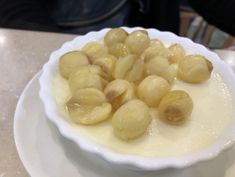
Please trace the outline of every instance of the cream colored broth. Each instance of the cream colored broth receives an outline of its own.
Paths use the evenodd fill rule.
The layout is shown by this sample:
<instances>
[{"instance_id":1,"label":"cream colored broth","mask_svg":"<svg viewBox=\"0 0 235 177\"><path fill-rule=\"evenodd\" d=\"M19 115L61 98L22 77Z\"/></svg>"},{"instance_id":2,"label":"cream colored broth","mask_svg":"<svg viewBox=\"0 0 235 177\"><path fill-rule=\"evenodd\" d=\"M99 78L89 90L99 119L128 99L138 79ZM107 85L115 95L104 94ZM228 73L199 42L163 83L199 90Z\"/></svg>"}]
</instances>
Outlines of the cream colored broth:
<instances>
[{"instance_id":1,"label":"cream colored broth","mask_svg":"<svg viewBox=\"0 0 235 177\"><path fill-rule=\"evenodd\" d=\"M99 144L118 152L129 154L137 154L143 156L172 156L190 153L198 150L212 143L221 135L231 119L232 110L230 94L227 87L223 82L219 74L212 73L210 81L200 84L189 84L176 80L176 81L172 89L174 90L178 89L185 90L192 97L194 105L193 111L189 121L182 125L169 125L158 119L157 109L151 109L151 114L153 118L152 122L145 134L139 138L126 142L119 139L113 134L113 132L110 120L96 125L90 126L76 125L72 123L73 127L81 134ZM67 81L58 75L54 81L54 95L58 104L61 108L63 115L68 118L68 116L64 108L65 100L69 99L70 93Z\"/></svg>"}]
</instances>

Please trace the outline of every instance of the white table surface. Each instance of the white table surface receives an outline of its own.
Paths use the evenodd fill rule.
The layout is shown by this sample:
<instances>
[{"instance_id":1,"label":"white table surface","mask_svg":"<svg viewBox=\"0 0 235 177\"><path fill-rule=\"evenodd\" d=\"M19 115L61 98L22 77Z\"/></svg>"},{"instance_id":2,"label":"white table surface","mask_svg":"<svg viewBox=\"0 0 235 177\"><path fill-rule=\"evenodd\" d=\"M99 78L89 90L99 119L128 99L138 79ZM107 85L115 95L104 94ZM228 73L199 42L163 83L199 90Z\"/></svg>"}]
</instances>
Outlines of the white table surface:
<instances>
[{"instance_id":1,"label":"white table surface","mask_svg":"<svg viewBox=\"0 0 235 177\"><path fill-rule=\"evenodd\" d=\"M15 145L14 141L13 132L13 119L16 105L19 97L22 91L26 85L32 78L42 67L44 63L48 60L49 54L53 51L57 49L66 41L73 39L76 36L62 34L39 32L34 32L18 30L0 29L0 109L1 107L0 116L0 177L27 177L29 176L23 166L18 156Z\"/></svg>"}]
</instances>

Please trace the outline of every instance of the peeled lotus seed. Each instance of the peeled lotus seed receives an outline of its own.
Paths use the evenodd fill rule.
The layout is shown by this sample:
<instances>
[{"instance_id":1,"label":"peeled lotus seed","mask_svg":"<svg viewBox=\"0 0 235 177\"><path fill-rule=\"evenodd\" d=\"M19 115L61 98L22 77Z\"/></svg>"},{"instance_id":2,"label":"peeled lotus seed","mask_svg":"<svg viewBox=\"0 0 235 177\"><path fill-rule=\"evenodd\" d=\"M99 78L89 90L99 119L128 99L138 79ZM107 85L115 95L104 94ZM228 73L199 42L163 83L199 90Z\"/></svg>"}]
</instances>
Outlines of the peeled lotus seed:
<instances>
[{"instance_id":1,"label":"peeled lotus seed","mask_svg":"<svg viewBox=\"0 0 235 177\"><path fill-rule=\"evenodd\" d=\"M126 38L128 35L128 34L124 29L120 28L114 28L112 29L106 33L105 38L104 36L104 41L107 46L108 46L112 45L116 43L120 43L124 42Z\"/></svg>"},{"instance_id":2,"label":"peeled lotus seed","mask_svg":"<svg viewBox=\"0 0 235 177\"><path fill-rule=\"evenodd\" d=\"M86 89L82 89L76 90L76 91L72 97L67 103L67 107L69 114L71 118L74 122L82 124L87 125L95 124L105 120L108 118L111 112L111 106L108 102L107 104L105 96L100 90L93 88L84 88Z\"/></svg>"},{"instance_id":3,"label":"peeled lotus seed","mask_svg":"<svg viewBox=\"0 0 235 177\"><path fill-rule=\"evenodd\" d=\"M83 89L78 89L72 96L69 102L70 103L78 103L82 105L99 105L105 102L106 102L106 98L103 92L95 88L85 88Z\"/></svg>"},{"instance_id":4,"label":"peeled lotus seed","mask_svg":"<svg viewBox=\"0 0 235 177\"><path fill-rule=\"evenodd\" d=\"M179 63L178 67L178 71L177 76L182 80L186 82L193 83L198 83L203 82L209 79L212 71L213 67L212 63L204 57L200 55L187 55L189 56L185 56Z\"/></svg>"},{"instance_id":5,"label":"peeled lotus seed","mask_svg":"<svg viewBox=\"0 0 235 177\"><path fill-rule=\"evenodd\" d=\"M82 49L82 51L84 51L88 56L90 61L93 62L94 62L95 59L103 56L108 54L108 48L104 45L100 43L96 42L89 42L91 43L87 43Z\"/></svg>"},{"instance_id":6,"label":"peeled lotus seed","mask_svg":"<svg viewBox=\"0 0 235 177\"><path fill-rule=\"evenodd\" d=\"M102 57L96 59L93 64L96 65L100 66L105 73L108 73L106 74L110 77L108 78L112 77L112 73L114 69L116 61L117 61L117 58L111 55L106 55Z\"/></svg>"},{"instance_id":7,"label":"peeled lotus seed","mask_svg":"<svg viewBox=\"0 0 235 177\"><path fill-rule=\"evenodd\" d=\"M129 34L130 35L126 38L125 43L129 49L132 54L136 54L138 55L140 54L149 46L150 40L147 32L142 30L136 30Z\"/></svg>"},{"instance_id":8,"label":"peeled lotus seed","mask_svg":"<svg viewBox=\"0 0 235 177\"><path fill-rule=\"evenodd\" d=\"M154 57L155 57L159 56L164 57L168 59L172 56L172 52L167 48L163 46L159 45L158 46L154 45L153 45L149 47L142 53L141 58L146 62L147 62Z\"/></svg>"},{"instance_id":9,"label":"peeled lotus seed","mask_svg":"<svg viewBox=\"0 0 235 177\"><path fill-rule=\"evenodd\" d=\"M139 59L137 60L136 60L131 69L130 71L129 69L129 73L128 71L125 77L125 79L131 82L140 81L142 79L144 70L144 61Z\"/></svg>"},{"instance_id":10,"label":"peeled lotus seed","mask_svg":"<svg viewBox=\"0 0 235 177\"><path fill-rule=\"evenodd\" d=\"M79 68L76 72L77 74L80 73L92 73L100 76L102 79L107 80L108 80L110 76L102 70L100 66L98 65L85 65L87 66L83 66Z\"/></svg>"},{"instance_id":11,"label":"peeled lotus seed","mask_svg":"<svg viewBox=\"0 0 235 177\"><path fill-rule=\"evenodd\" d=\"M165 57L159 56L155 56L155 57L146 62L146 71L145 71L147 75L151 75L154 74L161 76L167 69L170 65L169 66L169 62L167 58Z\"/></svg>"},{"instance_id":12,"label":"peeled lotus seed","mask_svg":"<svg viewBox=\"0 0 235 177\"><path fill-rule=\"evenodd\" d=\"M167 93L162 99L159 105L159 114L162 119L165 120L170 123L179 123L185 121L191 115L193 107L193 102L191 98L185 91L179 90L175 90Z\"/></svg>"},{"instance_id":13,"label":"peeled lotus seed","mask_svg":"<svg viewBox=\"0 0 235 177\"><path fill-rule=\"evenodd\" d=\"M151 41L150 39L150 46L161 47L166 47L164 45L160 40L156 39L152 39Z\"/></svg>"},{"instance_id":14,"label":"peeled lotus seed","mask_svg":"<svg viewBox=\"0 0 235 177\"><path fill-rule=\"evenodd\" d=\"M136 138L140 136L145 132L149 125L151 121L151 117L149 113L149 109L147 105L143 102L139 100L135 99L128 102L121 106L114 114L112 118L112 126L114 130L115 135L120 138L124 140L127 140Z\"/></svg>"},{"instance_id":15,"label":"peeled lotus seed","mask_svg":"<svg viewBox=\"0 0 235 177\"><path fill-rule=\"evenodd\" d=\"M114 110L115 110L121 106L121 105L130 100L134 98L135 96L135 90L133 84L132 84L125 80L117 79L108 84L104 90L104 92L108 101L112 104Z\"/></svg>"},{"instance_id":16,"label":"peeled lotus seed","mask_svg":"<svg viewBox=\"0 0 235 177\"><path fill-rule=\"evenodd\" d=\"M169 49L172 53L172 56L170 57L171 63L179 63L179 61L183 59L185 55L185 51L183 47L181 45L177 44L174 44L170 46Z\"/></svg>"},{"instance_id":17,"label":"peeled lotus seed","mask_svg":"<svg viewBox=\"0 0 235 177\"><path fill-rule=\"evenodd\" d=\"M156 75L151 75L147 77L138 85L137 91L139 98L149 105L150 106L154 107L158 106L159 103L162 97L170 90L170 86L168 82L164 79L163 78Z\"/></svg>"},{"instance_id":18,"label":"peeled lotus seed","mask_svg":"<svg viewBox=\"0 0 235 177\"><path fill-rule=\"evenodd\" d=\"M77 89L86 88L96 88L100 90L103 90L104 86L107 84L107 80L104 80L106 79L101 76L103 76L102 72L103 72L99 66L93 65L90 65L83 67L71 74L68 81L71 92L74 93Z\"/></svg>"},{"instance_id":19,"label":"peeled lotus seed","mask_svg":"<svg viewBox=\"0 0 235 177\"><path fill-rule=\"evenodd\" d=\"M135 55L127 55L127 56L120 58L117 61L114 69L114 73L113 74L115 79L127 79L128 81L132 81L132 82L136 81L141 80L143 75L144 69L144 64L143 60L141 60Z\"/></svg>"},{"instance_id":20,"label":"peeled lotus seed","mask_svg":"<svg viewBox=\"0 0 235 177\"><path fill-rule=\"evenodd\" d=\"M59 63L59 67L60 73L64 78L68 79L69 75L77 69L82 66L88 65L89 63L88 57L82 52L78 51L74 51L66 53L60 57Z\"/></svg>"},{"instance_id":21,"label":"peeled lotus seed","mask_svg":"<svg viewBox=\"0 0 235 177\"><path fill-rule=\"evenodd\" d=\"M130 54L130 52L128 48L125 44L121 43L116 43L108 47L109 53L112 55L116 56L117 58L126 56L126 55Z\"/></svg>"},{"instance_id":22,"label":"peeled lotus seed","mask_svg":"<svg viewBox=\"0 0 235 177\"><path fill-rule=\"evenodd\" d=\"M172 82L174 81L176 76L176 72L177 72L174 65L170 65L162 74L161 76L165 79L170 83L174 83Z\"/></svg>"}]
</instances>

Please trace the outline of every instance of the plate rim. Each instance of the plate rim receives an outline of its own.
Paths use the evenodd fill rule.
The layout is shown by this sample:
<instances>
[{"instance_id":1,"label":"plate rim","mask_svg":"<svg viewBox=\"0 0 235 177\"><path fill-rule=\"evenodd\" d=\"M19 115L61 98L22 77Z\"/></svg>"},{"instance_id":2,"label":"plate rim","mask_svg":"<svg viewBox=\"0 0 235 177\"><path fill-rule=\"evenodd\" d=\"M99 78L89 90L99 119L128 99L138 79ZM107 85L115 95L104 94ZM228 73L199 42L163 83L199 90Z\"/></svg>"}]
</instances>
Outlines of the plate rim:
<instances>
[{"instance_id":1,"label":"plate rim","mask_svg":"<svg viewBox=\"0 0 235 177\"><path fill-rule=\"evenodd\" d=\"M20 138L17 138L18 136L17 132L19 131L18 128L18 124L16 123L18 118L17 118L20 113L20 107L22 104L24 100L26 94L32 84L34 83L37 79L39 83L39 79L42 72L42 70L39 70L31 79L26 85L21 93L17 103L16 106L14 114L13 125L13 134L15 146L18 154L19 158L28 174L31 176L33 176L32 173L33 169L32 171L31 168L24 156L21 149L21 146L18 140Z\"/></svg>"}]
</instances>

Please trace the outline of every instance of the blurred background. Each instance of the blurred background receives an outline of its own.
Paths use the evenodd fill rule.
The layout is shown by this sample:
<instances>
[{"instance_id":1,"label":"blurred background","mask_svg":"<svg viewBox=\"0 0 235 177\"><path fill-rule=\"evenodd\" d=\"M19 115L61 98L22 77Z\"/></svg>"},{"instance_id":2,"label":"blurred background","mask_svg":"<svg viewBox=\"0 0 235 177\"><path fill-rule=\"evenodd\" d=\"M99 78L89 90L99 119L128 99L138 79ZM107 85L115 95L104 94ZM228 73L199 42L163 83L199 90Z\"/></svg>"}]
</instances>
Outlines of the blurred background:
<instances>
[{"instance_id":1,"label":"blurred background","mask_svg":"<svg viewBox=\"0 0 235 177\"><path fill-rule=\"evenodd\" d=\"M223 27L217 26L216 24L212 24L204 19L198 12L194 10L186 0L182 0L180 6L180 36L184 36L190 38L194 41L202 44L209 48L214 49L228 48L232 50L234 50L235 40L234 36L230 33L224 31ZM225 3L227 2L225 1L221 1ZM219 11L216 13L220 13ZM235 16L235 12L234 15L232 16ZM233 23L232 20L231 23Z\"/></svg>"},{"instance_id":2,"label":"blurred background","mask_svg":"<svg viewBox=\"0 0 235 177\"><path fill-rule=\"evenodd\" d=\"M84 34L92 30L98 30L107 27L132 26L140 26L148 28L155 28L164 31L170 31L176 34L190 38L194 41L202 44L211 49L229 49L234 50L235 41L233 35L235 35L235 15L234 10L235 4L235 0L175 0L87 0L16 0L0 0L0 27L5 28L53 32L77 34Z\"/></svg>"}]
</instances>

